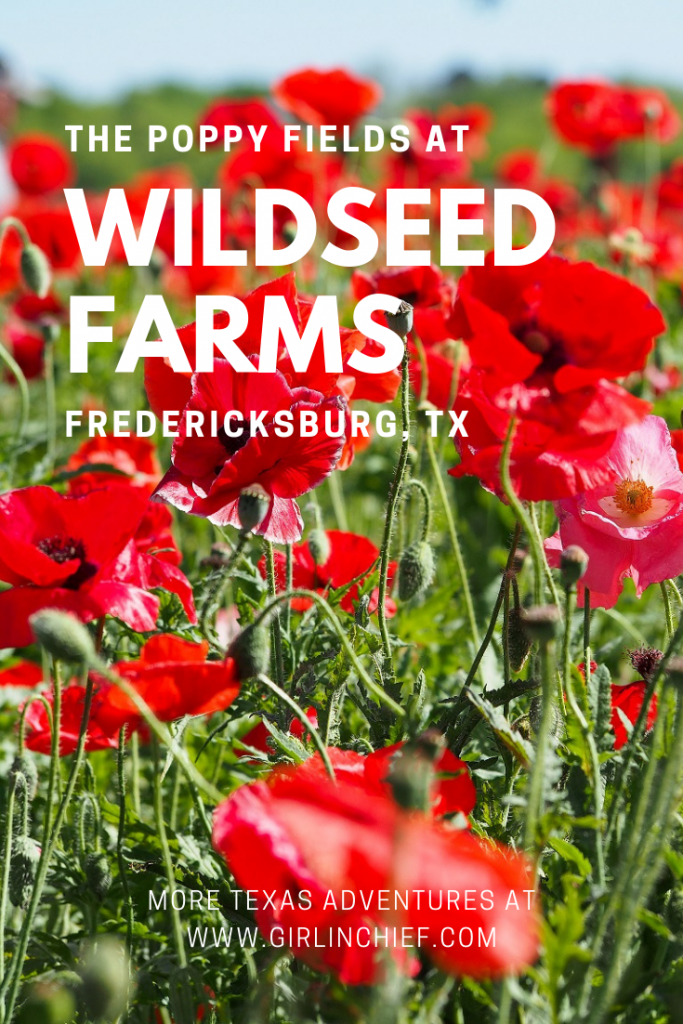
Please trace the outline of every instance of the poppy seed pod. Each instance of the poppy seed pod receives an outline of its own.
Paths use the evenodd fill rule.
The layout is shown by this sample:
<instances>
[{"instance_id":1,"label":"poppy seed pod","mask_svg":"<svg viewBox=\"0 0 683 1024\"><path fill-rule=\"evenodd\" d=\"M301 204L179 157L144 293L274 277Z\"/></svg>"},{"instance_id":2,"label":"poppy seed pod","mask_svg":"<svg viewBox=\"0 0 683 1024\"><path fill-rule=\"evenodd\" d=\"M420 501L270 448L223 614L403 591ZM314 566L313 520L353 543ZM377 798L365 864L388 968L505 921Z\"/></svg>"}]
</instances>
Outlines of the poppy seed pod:
<instances>
[{"instance_id":1,"label":"poppy seed pod","mask_svg":"<svg viewBox=\"0 0 683 1024\"><path fill-rule=\"evenodd\" d=\"M85 955L81 971L82 985L81 990L84 1007L89 1020L110 1022L116 1020L124 1010L127 1001L129 985L129 967L124 945L117 939L108 935L98 937L97 945L90 948Z\"/></svg>"},{"instance_id":2,"label":"poppy seed pod","mask_svg":"<svg viewBox=\"0 0 683 1024\"><path fill-rule=\"evenodd\" d=\"M567 589L577 583L586 572L588 565L588 556L584 550L579 545L570 545L563 550L560 559L560 563L561 575L563 586Z\"/></svg>"},{"instance_id":3,"label":"poppy seed pod","mask_svg":"<svg viewBox=\"0 0 683 1024\"><path fill-rule=\"evenodd\" d=\"M270 661L270 638L268 629L262 624L250 624L245 627L231 643L227 651L227 657L233 660L236 667L239 680L249 679L268 672Z\"/></svg>"},{"instance_id":4,"label":"poppy seed pod","mask_svg":"<svg viewBox=\"0 0 683 1024\"><path fill-rule=\"evenodd\" d=\"M112 884L112 876L108 860L105 854L102 851L89 854L86 858L84 868L86 877L90 888L98 900L102 901L106 896Z\"/></svg>"},{"instance_id":5,"label":"poppy seed pod","mask_svg":"<svg viewBox=\"0 0 683 1024\"><path fill-rule=\"evenodd\" d=\"M413 306L405 301L401 301L396 312L392 314L387 311L385 313L385 317L388 327L403 340L413 328Z\"/></svg>"},{"instance_id":6,"label":"poppy seed pod","mask_svg":"<svg viewBox=\"0 0 683 1024\"><path fill-rule=\"evenodd\" d=\"M254 530L262 523L269 511L271 500L266 491L259 484L255 484L242 490L239 496L237 510L239 521L243 530L248 532Z\"/></svg>"},{"instance_id":7,"label":"poppy seed pod","mask_svg":"<svg viewBox=\"0 0 683 1024\"><path fill-rule=\"evenodd\" d=\"M314 528L310 533L308 539L308 545L310 553L316 565L323 565L328 561L331 551L331 544L326 532L318 528Z\"/></svg>"},{"instance_id":8,"label":"poppy seed pod","mask_svg":"<svg viewBox=\"0 0 683 1024\"><path fill-rule=\"evenodd\" d=\"M433 579L435 570L434 557L432 549L428 542L423 540L412 544L401 554L398 570L398 593L401 600L406 601L419 595L428 588Z\"/></svg>"},{"instance_id":9,"label":"poppy seed pod","mask_svg":"<svg viewBox=\"0 0 683 1024\"><path fill-rule=\"evenodd\" d=\"M559 609L553 605L535 606L521 610L521 620L523 628L530 640L546 644L554 640L558 633L562 617Z\"/></svg>"},{"instance_id":10,"label":"poppy seed pod","mask_svg":"<svg viewBox=\"0 0 683 1024\"><path fill-rule=\"evenodd\" d=\"M37 792L38 778L38 774L35 761L25 752L16 756L11 766L8 774L10 779L14 778L19 775L23 775L26 785L26 790L29 800L33 800Z\"/></svg>"},{"instance_id":11,"label":"poppy seed pod","mask_svg":"<svg viewBox=\"0 0 683 1024\"><path fill-rule=\"evenodd\" d=\"M40 858L40 849L35 841L29 836L19 835L13 839L8 887L10 900L14 906L25 909L29 904L36 876L38 863Z\"/></svg>"},{"instance_id":12,"label":"poppy seed pod","mask_svg":"<svg viewBox=\"0 0 683 1024\"><path fill-rule=\"evenodd\" d=\"M79 662L89 665L98 661L93 643L87 628L73 615L56 609L46 608L30 616L29 623L37 642L55 658L72 662Z\"/></svg>"},{"instance_id":13,"label":"poppy seed pod","mask_svg":"<svg viewBox=\"0 0 683 1024\"><path fill-rule=\"evenodd\" d=\"M45 298L49 291L51 283L51 270L49 262L44 252L35 244L28 242L21 251L20 266L22 277L26 286L40 298Z\"/></svg>"}]
</instances>

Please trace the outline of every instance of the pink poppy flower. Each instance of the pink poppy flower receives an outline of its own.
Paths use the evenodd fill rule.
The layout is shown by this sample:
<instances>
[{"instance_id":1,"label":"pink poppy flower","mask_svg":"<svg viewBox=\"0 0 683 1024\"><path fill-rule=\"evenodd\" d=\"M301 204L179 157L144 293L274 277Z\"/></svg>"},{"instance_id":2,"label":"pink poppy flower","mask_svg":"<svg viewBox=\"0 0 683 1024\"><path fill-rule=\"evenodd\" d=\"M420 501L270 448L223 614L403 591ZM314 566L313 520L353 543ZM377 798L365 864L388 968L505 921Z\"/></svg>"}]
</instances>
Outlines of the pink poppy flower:
<instances>
[{"instance_id":1,"label":"pink poppy flower","mask_svg":"<svg viewBox=\"0 0 683 1024\"><path fill-rule=\"evenodd\" d=\"M583 603L583 587L589 587L592 606L613 607L618 598L625 577L632 577L639 597L649 585L674 577L683 571L683 477L666 423L658 416L648 416L641 422L620 430L612 447L604 458L605 467L612 478L612 482L558 502L555 506L559 521L559 531L545 543L551 565L559 565L560 551L572 544L581 546L589 556L588 568L579 586L579 603Z\"/></svg>"}]
</instances>

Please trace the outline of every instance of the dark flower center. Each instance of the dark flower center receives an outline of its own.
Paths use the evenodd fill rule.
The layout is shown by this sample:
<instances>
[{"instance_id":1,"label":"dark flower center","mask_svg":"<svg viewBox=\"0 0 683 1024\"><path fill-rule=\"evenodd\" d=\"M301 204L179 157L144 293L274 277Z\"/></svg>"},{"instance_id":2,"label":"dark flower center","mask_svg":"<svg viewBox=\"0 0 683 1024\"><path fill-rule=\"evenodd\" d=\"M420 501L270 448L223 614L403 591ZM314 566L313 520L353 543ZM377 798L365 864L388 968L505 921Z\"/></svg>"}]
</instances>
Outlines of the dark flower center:
<instances>
[{"instance_id":1,"label":"dark flower center","mask_svg":"<svg viewBox=\"0 0 683 1024\"><path fill-rule=\"evenodd\" d=\"M217 438L228 453L230 457L234 456L241 448L245 446L251 436L248 421L241 419L237 420L233 419L230 424L231 433L238 436L230 436L222 426L217 433ZM221 467L215 471L219 472Z\"/></svg>"},{"instance_id":2,"label":"dark flower center","mask_svg":"<svg viewBox=\"0 0 683 1024\"><path fill-rule=\"evenodd\" d=\"M97 567L86 560L86 552L82 541L73 538L57 535L40 541L37 545L38 549L52 560L58 564L63 564L74 559L80 560L81 564L77 570L61 583L63 587L76 590L97 572Z\"/></svg>"}]
</instances>

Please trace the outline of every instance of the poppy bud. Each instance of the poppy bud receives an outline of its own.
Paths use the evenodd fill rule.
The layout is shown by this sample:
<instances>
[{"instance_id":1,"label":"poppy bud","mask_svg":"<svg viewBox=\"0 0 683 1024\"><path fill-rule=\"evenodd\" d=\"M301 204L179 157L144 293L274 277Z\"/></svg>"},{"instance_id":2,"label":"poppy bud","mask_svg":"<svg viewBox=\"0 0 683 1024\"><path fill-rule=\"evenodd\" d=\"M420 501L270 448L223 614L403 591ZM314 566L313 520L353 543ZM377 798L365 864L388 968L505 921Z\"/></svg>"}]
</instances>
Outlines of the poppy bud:
<instances>
[{"instance_id":1,"label":"poppy bud","mask_svg":"<svg viewBox=\"0 0 683 1024\"><path fill-rule=\"evenodd\" d=\"M521 671L528 657L532 643L522 624L522 610L518 608L512 608L509 613L508 621L507 642L511 669L517 674Z\"/></svg>"},{"instance_id":2,"label":"poppy bud","mask_svg":"<svg viewBox=\"0 0 683 1024\"><path fill-rule=\"evenodd\" d=\"M31 986L29 993L17 1015L17 1024L72 1024L76 1014L76 1006L73 993L67 988L51 981L42 981Z\"/></svg>"},{"instance_id":3,"label":"poppy bud","mask_svg":"<svg viewBox=\"0 0 683 1024\"><path fill-rule=\"evenodd\" d=\"M53 344L58 340L60 332L60 325L53 319L46 318L41 321L40 326L41 333L46 344Z\"/></svg>"},{"instance_id":4,"label":"poppy bud","mask_svg":"<svg viewBox=\"0 0 683 1024\"><path fill-rule=\"evenodd\" d=\"M105 898L112 884L112 876L108 860L105 854L102 851L89 854L86 858L84 868L86 877L89 885L92 891L99 901L103 901Z\"/></svg>"},{"instance_id":5,"label":"poppy bud","mask_svg":"<svg viewBox=\"0 0 683 1024\"><path fill-rule=\"evenodd\" d=\"M268 672L270 660L270 638L268 629L261 624L257 625L250 624L246 626L231 643L227 651L227 656L234 661L240 681Z\"/></svg>"},{"instance_id":6,"label":"poppy bud","mask_svg":"<svg viewBox=\"0 0 683 1024\"><path fill-rule=\"evenodd\" d=\"M308 545L310 553L316 565L324 565L330 557L331 547L327 532L321 529L315 528L310 533L308 539Z\"/></svg>"},{"instance_id":7,"label":"poppy bud","mask_svg":"<svg viewBox=\"0 0 683 1024\"><path fill-rule=\"evenodd\" d=\"M535 606L521 610L521 619L522 625L529 639L538 641L545 644L549 643L556 638L561 621L561 614L559 609L553 605Z\"/></svg>"},{"instance_id":8,"label":"poppy bud","mask_svg":"<svg viewBox=\"0 0 683 1024\"><path fill-rule=\"evenodd\" d=\"M24 246L21 253L20 262L21 273L26 286L40 298L45 298L49 291L51 283L51 270L49 262L44 252L36 245L30 242Z\"/></svg>"},{"instance_id":9,"label":"poppy bud","mask_svg":"<svg viewBox=\"0 0 683 1024\"><path fill-rule=\"evenodd\" d=\"M92 664L97 660L93 642L85 626L74 615L55 609L46 608L30 616L29 623L38 643L56 659L87 664Z\"/></svg>"},{"instance_id":10,"label":"poppy bud","mask_svg":"<svg viewBox=\"0 0 683 1024\"><path fill-rule=\"evenodd\" d=\"M38 845L31 837L20 835L13 840L9 876L9 897L14 906L25 909L29 904L36 876L37 868L40 857L40 849Z\"/></svg>"},{"instance_id":11,"label":"poppy bud","mask_svg":"<svg viewBox=\"0 0 683 1024\"><path fill-rule=\"evenodd\" d=\"M398 593L401 600L406 601L419 595L428 588L433 579L435 570L433 550L427 541L417 541L409 546L401 555L398 568Z\"/></svg>"},{"instance_id":12,"label":"poppy bud","mask_svg":"<svg viewBox=\"0 0 683 1024\"><path fill-rule=\"evenodd\" d=\"M588 566L588 557L584 549L577 545L570 545L562 551L560 562L561 574L563 586L568 589L575 584L582 578L586 571Z\"/></svg>"},{"instance_id":13,"label":"poppy bud","mask_svg":"<svg viewBox=\"0 0 683 1024\"><path fill-rule=\"evenodd\" d=\"M129 985L129 968L124 946L120 941L112 936L107 935L98 937L97 945L89 948L86 954L80 971L82 980L82 997L85 1011L88 1018L94 1021L113 1021L121 1015L126 1007Z\"/></svg>"},{"instance_id":14,"label":"poppy bud","mask_svg":"<svg viewBox=\"0 0 683 1024\"><path fill-rule=\"evenodd\" d=\"M9 779L15 778L18 775L22 775L25 781L26 786L26 790L29 800L33 800L37 792L38 774L34 760L27 753L23 753L16 756L9 770Z\"/></svg>"},{"instance_id":15,"label":"poppy bud","mask_svg":"<svg viewBox=\"0 0 683 1024\"><path fill-rule=\"evenodd\" d=\"M357 625L363 628L367 628L369 621L369 607L370 595L366 594L359 598L359 600L356 606L354 618Z\"/></svg>"},{"instance_id":16,"label":"poppy bud","mask_svg":"<svg viewBox=\"0 0 683 1024\"><path fill-rule=\"evenodd\" d=\"M396 313L392 314L385 310L385 317L388 327L401 338L405 339L408 334L412 329L413 323L413 306L405 301L401 301Z\"/></svg>"},{"instance_id":17,"label":"poppy bud","mask_svg":"<svg viewBox=\"0 0 683 1024\"><path fill-rule=\"evenodd\" d=\"M247 532L252 531L261 524L267 515L270 508L271 498L258 483L242 490L239 496L237 510L239 521L243 530Z\"/></svg>"}]
</instances>

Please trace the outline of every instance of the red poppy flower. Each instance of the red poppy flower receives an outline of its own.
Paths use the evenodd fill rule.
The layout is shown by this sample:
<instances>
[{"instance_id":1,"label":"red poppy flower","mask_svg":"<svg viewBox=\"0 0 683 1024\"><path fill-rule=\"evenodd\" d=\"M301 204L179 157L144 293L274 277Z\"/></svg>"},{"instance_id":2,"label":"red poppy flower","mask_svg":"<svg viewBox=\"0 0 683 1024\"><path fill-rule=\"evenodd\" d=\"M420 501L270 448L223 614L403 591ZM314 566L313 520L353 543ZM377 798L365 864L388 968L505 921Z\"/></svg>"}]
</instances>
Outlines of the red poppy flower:
<instances>
[{"instance_id":1,"label":"red poppy flower","mask_svg":"<svg viewBox=\"0 0 683 1024\"><path fill-rule=\"evenodd\" d=\"M64 321L67 317L67 310L60 300L52 293L42 298L30 292L26 292L15 301L12 306L12 312L22 320L28 323L57 322Z\"/></svg>"},{"instance_id":2,"label":"red poppy flower","mask_svg":"<svg viewBox=\"0 0 683 1024\"><path fill-rule=\"evenodd\" d=\"M366 537L348 532L331 530L325 532L331 548L329 556L323 564L316 564L307 541L294 545L292 550L293 566L292 578L294 588L314 590L325 596L329 590L344 587L357 577L365 577L381 553ZM276 585L279 592L286 590L286 558L281 552L275 552ZM340 603L341 610L354 614L354 602L358 601L362 579L345 594ZM295 611L304 611L312 606L312 601L305 598L295 598L291 603ZM377 610L379 591L375 587L370 596L369 613L373 614ZM396 604L388 597L386 604L387 615L393 616L396 611ZM396 570L396 563L389 563L389 583L390 587ZM261 558L258 566L262 576L266 578L265 559Z\"/></svg>"},{"instance_id":3,"label":"red poppy flower","mask_svg":"<svg viewBox=\"0 0 683 1024\"><path fill-rule=\"evenodd\" d=\"M596 155L606 154L620 141L644 136L651 132L660 142L666 142L675 137L680 128L680 118L668 98L661 90L618 86L598 81L563 82L555 86L548 97L548 112L556 130L566 142L581 147Z\"/></svg>"},{"instance_id":4,"label":"red poppy flower","mask_svg":"<svg viewBox=\"0 0 683 1024\"><path fill-rule=\"evenodd\" d=\"M16 663L6 668L0 670L0 687L8 686L33 687L39 684L43 681L43 673L41 667L35 663L24 660Z\"/></svg>"},{"instance_id":5,"label":"red poppy flower","mask_svg":"<svg viewBox=\"0 0 683 1024\"><path fill-rule=\"evenodd\" d=\"M223 854L240 887L275 890L277 896L268 906L262 900L256 911L257 924L267 939L276 927L284 928L284 941L301 960L320 970L332 970L345 984L371 983L381 976L373 930L394 926L426 929L428 939L422 950L443 969L476 977L491 977L521 970L536 958L539 917L523 891L532 887L526 861L500 848L484 844L464 831L447 831L422 814L403 812L393 800L361 780L346 781L342 773L335 782L308 774L304 766L273 772L267 781L243 786L217 808L214 819L214 846ZM448 906L448 891L457 887L460 892L468 888L493 902L490 910L479 897L474 908ZM457 939L461 928L489 931L496 927L496 944L463 946ZM317 928L317 949L301 940L297 927ZM339 910L342 892L355 897L353 909ZM335 938L339 927L351 937L349 945ZM297 901L303 891L311 905L303 910ZM359 928L369 929L361 937L370 944L362 948ZM510 905L510 891L516 892L517 906ZM402 950L389 948L399 963ZM381 890L389 890L386 904L381 898Z\"/></svg>"},{"instance_id":6,"label":"red poppy flower","mask_svg":"<svg viewBox=\"0 0 683 1024\"><path fill-rule=\"evenodd\" d=\"M92 465L92 471L80 474L69 481L69 486L72 493L81 493L85 490L91 490L97 486L106 486L113 482L122 482L119 478L107 470L98 472L97 466L111 467L127 477L132 486L151 493L161 476L161 470L156 453L155 447L149 440L133 435L129 437L117 437L107 435L93 437L83 442L69 458L64 469L69 473Z\"/></svg>"},{"instance_id":7,"label":"red poppy flower","mask_svg":"<svg viewBox=\"0 0 683 1024\"><path fill-rule=\"evenodd\" d=\"M64 688L62 693L59 741L59 755L63 756L74 753L76 749L84 710L85 688L77 683ZM26 744L29 749L48 755L51 751L52 730L45 706L41 700L33 700L26 714ZM94 751L118 747L118 736L105 733L93 716L94 707L93 703L87 729L85 751ZM44 695L48 703L53 708L54 701L52 693ZM94 701L98 698L95 692Z\"/></svg>"},{"instance_id":8,"label":"red poppy flower","mask_svg":"<svg viewBox=\"0 0 683 1024\"><path fill-rule=\"evenodd\" d=\"M642 707L647 687L647 683L643 680L638 680L629 684L611 686L611 703L612 707L611 724L615 736L614 749L620 749L628 742L628 733L619 713L623 713L631 724L635 725ZM654 694L649 707L646 722L646 731L651 730L656 720L658 708L657 696Z\"/></svg>"},{"instance_id":9,"label":"red poppy flower","mask_svg":"<svg viewBox=\"0 0 683 1024\"><path fill-rule=\"evenodd\" d=\"M136 631L154 630L159 600L145 589L149 586L144 564L137 552L133 538L145 508L145 497L128 486L94 491L82 497L61 496L45 485L12 491L0 497L0 578L13 586L0 594L0 647L21 647L34 641L28 620L35 611L49 607L70 611L86 622L108 614L120 618Z\"/></svg>"},{"instance_id":10,"label":"red poppy flower","mask_svg":"<svg viewBox=\"0 0 683 1024\"><path fill-rule=\"evenodd\" d=\"M307 68L286 76L273 87L273 96L280 105L305 121L315 125L352 125L372 108L378 104L382 96L381 88L372 81L358 77L341 68L321 72L313 68Z\"/></svg>"},{"instance_id":11,"label":"red poppy flower","mask_svg":"<svg viewBox=\"0 0 683 1024\"><path fill-rule=\"evenodd\" d=\"M8 348L25 376L28 380L35 379L41 376L43 371L44 340L42 335L21 326L16 320L8 323L5 329ZM7 380L11 382L15 381L14 376L7 369L4 375Z\"/></svg>"},{"instance_id":12,"label":"red poppy flower","mask_svg":"<svg viewBox=\"0 0 683 1024\"><path fill-rule=\"evenodd\" d=\"M82 258L71 216L65 202L36 198L22 203L15 213L24 224L30 238L45 254L53 270L57 271L72 272L81 267Z\"/></svg>"},{"instance_id":13,"label":"red poppy flower","mask_svg":"<svg viewBox=\"0 0 683 1024\"><path fill-rule=\"evenodd\" d=\"M495 487L503 443L512 414L519 421L512 449L511 474L521 496L531 500L568 496L591 480L591 462L607 451L617 430L643 418L649 407L609 381L643 368L655 336L666 328L661 314L645 293L624 279L586 262L574 263L550 254L528 267L495 267L490 253L484 267L467 269L461 280L449 324L452 336L465 339L473 366L463 377L456 408L468 410L466 425L469 437L462 439L463 462L453 474L476 473L489 486ZM541 458L544 472L540 474L537 459Z\"/></svg>"},{"instance_id":14,"label":"red poppy flower","mask_svg":"<svg viewBox=\"0 0 683 1024\"><path fill-rule=\"evenodd\" d=\"M207 143L209 147L222 147L225 126L234 126L242 128L243 136L239 143L240 147L254 146L252 138L247 126L254 126L258 129L263 125L267 126L266 136L269 129L281 129L281 125L272 109L259 98L228 98L216 100L203 112L198 121L199 125L211 126L217 128L219 133L215 142Z\"/></svg>"},{"instance_id":15,"label":"red poppy flower","mask_svg":"<svg viewBox=\"0 0 683 1024\"><path fill-rule=\"evenodd\" d=\"M233 660L206 661L210 645L206 642L194 643L169 634L157 634L142 646L138 660L117 662L112 670L128 681L161 721L171 721L186 715L209 715L226 708L233 702L240 689ZM112 683L99 697L94 713L97 722L108 735L118 731L122 725L127 724L137 727L142 723L134 703Z\"/></svg>"},{"instance_id":16,"label":"red poppy flower","mask_svg":"<svg viewBox=\"0 0 683 1024\"><path fill-rule=\"evenodd\" d=\"M435 762L431 798L431 812L435 818L458 813L468 816L476 806L476 789L467 764L445 748ZM327 753L335 771L335 775L351 785L355 780L390 798L393 792L389 779L393 763L405 746L403 741L365 755L352 751L328 747ZM299 776L311 780L323 780L328 776L320 754L314 753L298 770Z\"/></svg>"},{"instance_id":17,"label":"red poppy flower","mask_svg":"<svg viewBox=\"0 0 683 1024\"><path fill-rule=\"evenodd\" d=\"M38 133L32 133L17 137L10 145L8 154L10 173L20 191L28 195L42 195L67 186L74 176L73 162L67 150L59 141L49 136Z\"/></svg>"},{"instance_id":18,"label":"red poppy flower","mask_svg":"<svg viewBox=\"0 0 683 1024\"><path fill-rule=\"evenodd\" d=\"M329 437L324 428L324 413L329 410L335 427L338 414L344 418L344 401L338 398L325 398L317 392L302 388L291 389L282 374L237 373L225 359L215 360L213 373L197 373L192 376L192 396L184 409L201 411L208 425L211 411L216 411L221 424L227 411L240 412L243 418L240 422L232 421L233 432L241 431L238 437L229 437L222 427L216 437L187 436L185 416L181 417L179 432L172 449L172 465L155 492L156 496L186 512L205 517L219 525L240 526L237 508L240 495L245 488L258 483L271 498L270 509L256 531L268 539L283 542L298 540L303 524L295 498L316 486L334 469L343 448L343 438ZM279 437L274 432L274 416L280 409L293 413L293 434L289 437ZM304 409L314 412L318 419L318 434L313 437L302 437L298 414ZM268 436L250 433L250 415L267 413L263 423Z\"/></svg>"}]
</instances>

